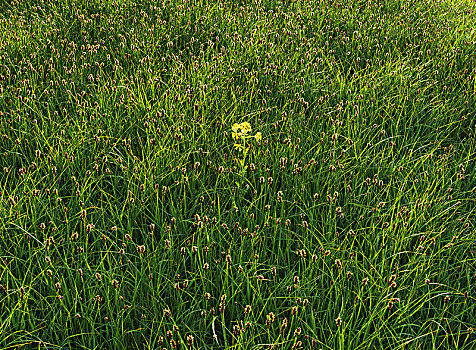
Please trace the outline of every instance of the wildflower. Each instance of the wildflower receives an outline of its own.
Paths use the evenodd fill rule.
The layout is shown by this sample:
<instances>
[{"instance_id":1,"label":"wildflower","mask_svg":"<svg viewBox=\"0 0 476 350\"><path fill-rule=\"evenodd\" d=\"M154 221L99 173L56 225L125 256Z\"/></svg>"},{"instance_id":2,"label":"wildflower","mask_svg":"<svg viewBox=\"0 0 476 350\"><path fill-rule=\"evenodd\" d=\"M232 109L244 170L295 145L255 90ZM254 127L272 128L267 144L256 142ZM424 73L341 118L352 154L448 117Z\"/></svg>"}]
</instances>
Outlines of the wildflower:
<instances>
[{"instance_id":1,"label":"wildflower","mask_svg":"<svg viewBox=\"0 0 476 350\"><path fill-rule=\"evenodd\" d=\"M236 123L232 125L232 136L234 140L235 140L242 135L242 133L238 131L240 130L241 132L241 124L238 124Z\"/></svg>"},{"instance_id":2,"label":"wildflower","mask_svg":"<svg viewBox=\"0 0 476 350\"><path fill-rule=\"evenodd\" d=\"M245 136L250 132L251 132L251 125L247 122L245 122L240 124L234 123L232 126L232 136L235 140L240 137Z\"/></svg>"},{"instance_id":3,"label":"wildflower","mask_svg":"<svg viewBox=\"0 0 476 350\"><path fill-rule=\"evenodd\" d=\"M258 141L260 141L262 138L262 134L263 133L259 132L255 135L255 139Z\"/></svg>"},{"instance_id":4,"label":"wildflower","mask_svg":"<svg viewBox=\"0 0 476 350\"><path fill-rule=\"evenodd\" d=\"M245 122L241 124L241 128L245 134L249 132L251 132L251 127L250 123L246 122Z\"/></svg>"}]
</instances>

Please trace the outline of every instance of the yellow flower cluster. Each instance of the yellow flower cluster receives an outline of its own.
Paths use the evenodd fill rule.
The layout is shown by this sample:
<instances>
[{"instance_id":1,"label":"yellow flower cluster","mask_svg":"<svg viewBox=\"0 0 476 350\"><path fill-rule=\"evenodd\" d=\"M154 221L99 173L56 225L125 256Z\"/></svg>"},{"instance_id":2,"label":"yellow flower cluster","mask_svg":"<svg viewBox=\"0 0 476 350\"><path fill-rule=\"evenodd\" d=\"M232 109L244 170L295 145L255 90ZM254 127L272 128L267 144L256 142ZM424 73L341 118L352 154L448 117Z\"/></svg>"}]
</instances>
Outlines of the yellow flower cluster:
<instances>
[{"instance_id":1,"label":"yellow flower cluster","mask_svg":"<svg viewBox=\"0 0 476 350\"><path fill-rule=\"evenodd\" d=\"M244 122L239 124L237 123L233 124L232 127L232 136L235 140L239 137L243 136L247 136L248 133L251 132L251 127L250 123L246 122Z\"/></svg>"},{"instance_id":2,"label":"yellow flower cluster","mask_svg":"<svg viewBox=\"0 0 476 350\"><path fill-rule=\"evenodd\" d=\"M251 127L250 123L246 122L244 122L239 124L237 123L233 124L232 127L232 136L235 141L237 138L246 137L251 131ZM258 141L262 139L262 135L260 131L257 134L253 136Z\"/></svg>"}]
</instances>

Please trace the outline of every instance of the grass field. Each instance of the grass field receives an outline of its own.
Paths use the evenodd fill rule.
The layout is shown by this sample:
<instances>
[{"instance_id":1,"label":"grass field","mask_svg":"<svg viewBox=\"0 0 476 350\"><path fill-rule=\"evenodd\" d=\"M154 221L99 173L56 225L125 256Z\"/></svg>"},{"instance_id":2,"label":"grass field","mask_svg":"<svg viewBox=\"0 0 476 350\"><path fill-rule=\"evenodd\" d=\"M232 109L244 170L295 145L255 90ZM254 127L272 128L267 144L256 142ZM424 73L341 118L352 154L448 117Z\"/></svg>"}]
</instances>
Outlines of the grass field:
<instances>
[{"instance_id":1,"label":"grass field","mask_svg":"<svg viewBox=\"0 0 476 350\"><path fill-rule=\"evenodd\" d=\"M476 349L476 4L471 1L398 0L201 1L0 0L0 349L305 349L320 350L387 349Z\"/></svg>"}]
</instances>

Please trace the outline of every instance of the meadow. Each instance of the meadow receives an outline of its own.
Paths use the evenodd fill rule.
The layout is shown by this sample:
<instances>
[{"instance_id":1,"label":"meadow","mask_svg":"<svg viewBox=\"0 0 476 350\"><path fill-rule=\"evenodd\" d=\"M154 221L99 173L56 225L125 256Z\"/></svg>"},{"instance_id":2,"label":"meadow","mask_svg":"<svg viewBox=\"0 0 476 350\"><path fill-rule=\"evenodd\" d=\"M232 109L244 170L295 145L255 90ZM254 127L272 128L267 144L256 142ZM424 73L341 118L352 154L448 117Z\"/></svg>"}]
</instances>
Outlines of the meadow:
<instances>
[{"instance_id":1,"label":"meadow","mask_svg":"<svg viewBox=\"0 0 476 350\"><path fill-rule=\"evenodd\" d=\"M476 349L476 10L474 1L430 0L160 0L0 0L0 349L304 349L321 350L390 349Z\"/></svg>"}]
</instances>

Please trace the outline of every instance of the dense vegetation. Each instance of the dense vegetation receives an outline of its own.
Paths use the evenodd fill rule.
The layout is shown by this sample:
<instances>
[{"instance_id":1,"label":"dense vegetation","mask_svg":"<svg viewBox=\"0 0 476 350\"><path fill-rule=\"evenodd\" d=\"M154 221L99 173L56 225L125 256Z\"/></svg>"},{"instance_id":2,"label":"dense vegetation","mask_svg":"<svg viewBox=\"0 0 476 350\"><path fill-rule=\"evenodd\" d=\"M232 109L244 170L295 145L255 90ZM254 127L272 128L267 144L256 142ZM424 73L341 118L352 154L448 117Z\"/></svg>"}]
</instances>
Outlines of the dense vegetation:
<instances>
[{"instance_id":1,"label":"dense vegetation","mask_svg":"<svg viewBox=\"0 0 476 350\"><path fill-rule=\"evenodd\" d=\"M396 0L202 1L42 0L0 1L0 348L107 349L476 349L476 237L475 233L476 183L476 8L472 1Z\"/></svg>"}]
</instances>

